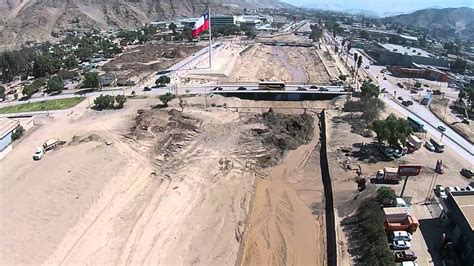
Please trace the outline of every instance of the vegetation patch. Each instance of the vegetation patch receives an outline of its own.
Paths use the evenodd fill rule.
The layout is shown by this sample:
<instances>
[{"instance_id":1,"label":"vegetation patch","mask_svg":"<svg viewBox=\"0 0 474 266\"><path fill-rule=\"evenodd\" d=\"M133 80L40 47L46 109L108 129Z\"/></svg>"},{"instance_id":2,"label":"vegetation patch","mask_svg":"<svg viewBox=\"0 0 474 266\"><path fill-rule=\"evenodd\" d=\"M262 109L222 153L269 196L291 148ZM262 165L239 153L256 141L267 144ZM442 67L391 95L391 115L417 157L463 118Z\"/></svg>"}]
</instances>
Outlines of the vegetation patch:
<instances>
[{"instance_id":1,"label":"vegetation patch","mask_svg":"<svg viewBox=\"0 0 474 266\"><path fill-rule=\"evenodd\" d=\"M76 98L71 98L51 100L38 102L34 102L0 108L0 114L14 113L27 112L46 111L55 110L62 110L71 108L75 106L81 102L86 98L84 97L74 97Z\"/></svg>"}]
</instances>

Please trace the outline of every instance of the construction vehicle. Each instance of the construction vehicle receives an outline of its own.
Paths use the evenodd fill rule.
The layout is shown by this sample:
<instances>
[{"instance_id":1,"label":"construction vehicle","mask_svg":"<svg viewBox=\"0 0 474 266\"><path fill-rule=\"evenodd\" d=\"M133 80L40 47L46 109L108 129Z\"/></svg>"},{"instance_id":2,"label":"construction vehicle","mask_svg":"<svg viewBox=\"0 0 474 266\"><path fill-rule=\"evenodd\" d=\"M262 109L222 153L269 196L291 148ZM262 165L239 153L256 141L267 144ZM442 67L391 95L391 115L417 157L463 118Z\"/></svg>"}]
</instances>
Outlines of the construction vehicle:
<instances>
[{"instance_id":1,"label":"construction vehicle","mask_svg":"<svg viewBox=\"0 0 474 266\"><path fill-rule=\"evenodd\" d=\"M399 177L398 172L398 168L393 168L385 167L382 171L382 169L377 171L376 178L376 179L385 181L387 183L396 183L398 184L400 180Z\"/></svg>"},{"instance_id":2,"label":"construction vehicle","mask_svg":"<svg viewBox=\"0 0 474 266\"><path fill-rule=\"evenodd\" d=\"M49 139L43 143L43 147L44 151L48 151L57 148L60 144L60 140L56 138L53 138Z\"/></svg>"},{"instance_id":3,"label":"construction vehicle","mask_svg":"<svg viewBox=\"0 0 474 266\"><path fill-rule=\"evenodd\" d=\"M386 231L392 232L395 231L406 231L410 233L416 232L419 225L417 219L411 215L409 213L407 209L402 207L392 207L390 208L384 208L385 218L385 223L384 223Z\"/></svg>"},{"instance_id":4,"label":"construction vehicle","mask_svg":"<svg viewBox=\"0 0 474 266\"><path fill-rule=\"evenodd\" d=\"M51 138L44 142L42 146L41 147L37 147L33 156L33 160L38 160L42 159L46 152L47 151L52 150L56 148L61 145L61 141L59 139L55 138Z\"/></svg>"}]
</instances>

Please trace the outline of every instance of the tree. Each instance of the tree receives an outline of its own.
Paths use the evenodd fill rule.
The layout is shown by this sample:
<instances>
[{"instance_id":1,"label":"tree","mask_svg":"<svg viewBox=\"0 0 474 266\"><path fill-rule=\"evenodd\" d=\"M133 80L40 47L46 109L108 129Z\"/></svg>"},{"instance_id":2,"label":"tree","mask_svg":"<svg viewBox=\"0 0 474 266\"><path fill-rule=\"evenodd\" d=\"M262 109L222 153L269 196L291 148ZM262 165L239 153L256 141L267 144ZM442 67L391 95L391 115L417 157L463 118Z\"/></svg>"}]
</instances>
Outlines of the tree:
<instances>
[{"instance_id":1,"label":"tree","mask_svg":"<svg viewBox=\"0 0 474 266\"><path fill-rule=\"evenodd\" d=\"M61 93L64 87L63 80L60 76L56 75L55 75L48 80L47 85L49 91L55 93Z\"/></svg>"},{"instance_id":2,"label":"tree","mask_svg":"<svg viewBox=\"0 0 474 266\"><path fill-rule=\"evenodd\" d=\"M63 61L65 67L70 70L76 68L78 66L78 62L75 57L74 55L70 55L72 56L68 56L64 61L64 63Z\"/></svg>"},{"instance_id":3,"label":"tree","mask_svg":"<svg viewBox=\"0 0 474 266\"><path fill-rule=\"evenodd\" d=\"M127 100L128 99L124 96L122 95L117 95L115 98L116 103L117 101L117 109L122 109L124 105Z\"/></svg>"},{"instance_id":4,"label":"tree","mask_svg":"<svg viewBox=\"0 0 474 266\"><path fill-rule=\"evenodd\" d=\"M377 191L376 199L379 203L380 204L384 204L388 203L391 204L395 201L396 197L395 191L389 187L383 186L384 187L380 187Z\"/></svg>"},{"instance_id":5,"label":"tree","mask_svg":"<svg viewBox=\"0 0 474 266\"><path fill-rule=\"evenodd\" d=\"M451 69L452 71L457 73L464 74L464 73L468 67L467 61L466 61L462 59L458 58L451 64Z\"/></svg>"},{"instance_id":6,"label":"tree","mask_svg":"<svg viewBox=\"0 0 474 266\"><path fill-rule=\"evenodd\" d=\"M414 85L415 88L421 88L422 85L421 82L417 81L416 82Z\"/></svg>"},{"instance_id":7,"label":"tree","mask_svg":"<svg viewBox=\"0 0 474 266\"><path fill-rule=\"evenodd\" d=\"M391 146L397 146L401 143L406 143L406 138L412 133L412 129L409 123L406 119L401 118L397 118L394 114L390 114L385 120L376 120L372 122L372 130L376 133L379 143L386 141Z\"/></svg>"},{"instance_id":8,"label":"tree","mask_svg":"<svg viewBox=\"0 0 474 266\"><path fill-rule=\"evenodd\" d=\"M14 141L21 138L23 135L25 131L23 127L21 126L20 126L16 129L15 129L11 136L12 140L13 141Z\"/></svg>"},{"instance_id":9,"label":"tree","mask_svg":"<svg viewBox=\"0 0 474 266\"><path fill-rule=\"evenodd\" d=\"M313 40L313 42L319 42L323 34L322 29L316 25L311 25L312 27L311 32L309 38Z\"/></svg>"},{"instance_id":10,"label":"tree","mask_svg":"<svg viewBox=\"0 0 474 266\"><path fill-rule=\"evenodd\" d=\"M167 76L163 75L159 77L155 82L156 86L161 85L169 84L171 82L171 78Z\"/></svg>"},{"instance_id":11,"label":"tree","mask_svg":"<svg viewBox=\"0 0 474 266\"><path fill-rule=\"evenodd\" d=\"M95 108L99 110L109 109L113 109L114 107L114 97L110 95L102 95L101 93L101 95L97 97L94 101Z\"/></svg>"},{"instance_id":12,"label":"tree","mask_svg":"<svg viewBox=\"0 0 474 266\"><path fill-rule=\"evenodd\" d=\"M173 35L177 35L176 34L177 25L173 22L172 21L169 25L168 29L169 27L169 31L170 29L173 33Z\"/></svg>"},{"instance_id":13,"label":"tree","mask_svg":"<svg viewBox=\"0 0 474 266\"><path fill-rule=\"evenodd\" d=\"M353 72L355 73L356 66L358 58L359 58L357 53L354 53L353 57L354 61L354 68L353 66L354 71Z\"/></svg>"},{"instance_id":14,"label":"tree","mask_svg":"<svg viewBox=\"0 0 474 266\"><path fill-rule=\"evenodd\" d=\"M192 28L189 27L185 27L182 32L182 37L187 40L190 41L193 39L192 32Z\"/></svg>"},{"instance_id":15,"label":"tree","mask_svg":"<svg viewBox=\"0 0 474 266\"><path fill-rule=\"evenodd\" d=\"M370 82L364 82L361 88L362 97L363 96L370 98L376 98L379 96L380 92L380 88L374 84Z\"/></svg>"},{"instance_id":16,"label":"tree","mask_svg":"<svg viewBox=\"0 0 474 266\"><path fill-rule=\"evenodd\" d=\"M169 102L175 98L175 95L171 93L167 93L163 95L162 95L159 97L160 101L165 105L163 106L168 107L168 102Z\"/></svg>"},{"instance_id":17,"label":"tree","mask_svg":"<svg viewBox=\"0 0 474 266\"><path fill-rule=\"evenodd\" d=\"M32 68L33 76L36 78L44 77L48 74L50 75L56 73L59 68L57 70L56 68L51 57L52 56L46 55L48 56L41 55L36 57L33 63L33 70Z\"/></svg>"},{"instance_id":18,"label":"tree","mask_svg":"<svg viewBox=\"0 0 474 266\"><path fill-rule=\"evenodd\" d=\"M370 36L368 32L364 30L363 29L360 33L360 37L367 40L371 37Z\"/></svg>"},{"instance_id":19,"label":"tree","mask_svg":"<svg viewBox=\"0 0 474 266\"><path fill-rule=\"evenodd\" d=\"M98 88L99 86L99 80L98 73L91 72L87 72L84 76L84 80L82 86L84 88Z\"/></svg>"},{"instance_id":20,"label":"tree","mask_svg":"<svg viewBox=\"0 0 474 266\"><path fill-rule=\"evenodd\" d=\"M5 90L6 92L6 90L4 86L0 86L0 100L3 100L1 101L5 100L6 96Z\"/></svg>"},{"instance_id":21,"label":"tree","mask_svg":"<svg viewBox=\"0 0 474 266\"><path fill-rule=\"evenodd\" d=\"M26 86L25 86L22 91L23 95L27 97L28 99L31 98L31 97L36 91L35 87L31 84Z\"/></svg>"},{"instance_id":22,"label":"tree","mask_svg":"<svg viewBox=\"0 0 474 266\"><path fill-rule=\"evenodd\" d=\"M346 75L341 74L339 77L340 80L345 81L346 81L347 77Z\"/></svg>"},{"instance_id":23,"label":"tree","mask_svg":"<svg viewBox=\"0 0 474 266\"><path fill-rule=\"evenodd\" d=\"M361 54L357 60L357 68L359 69L362 64L362 56Z\"/></svg>"}]
</instances>

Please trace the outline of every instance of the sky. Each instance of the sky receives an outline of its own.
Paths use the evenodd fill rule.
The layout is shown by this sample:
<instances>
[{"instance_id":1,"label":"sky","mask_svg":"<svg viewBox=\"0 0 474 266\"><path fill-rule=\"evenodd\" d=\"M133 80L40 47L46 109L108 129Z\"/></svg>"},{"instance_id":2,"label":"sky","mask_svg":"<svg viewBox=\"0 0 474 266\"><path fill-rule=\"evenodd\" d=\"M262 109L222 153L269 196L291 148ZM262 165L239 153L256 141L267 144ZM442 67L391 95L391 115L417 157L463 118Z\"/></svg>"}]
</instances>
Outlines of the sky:
<instances>
[{"instance_id":1,"label":"sky","mask_svg":"<svg viewBox=\"0 0 474 266\"><path fill-rule=\"evenodd\" d=\"M362 9L374 11L380 14L387 12L407 12L432 7L444 8L445 7L469 7L474 8L474 0L280 0L297 6L313 5L322 6L331 6L338 10L351 9Z\"/></svg>"}]
</instances>

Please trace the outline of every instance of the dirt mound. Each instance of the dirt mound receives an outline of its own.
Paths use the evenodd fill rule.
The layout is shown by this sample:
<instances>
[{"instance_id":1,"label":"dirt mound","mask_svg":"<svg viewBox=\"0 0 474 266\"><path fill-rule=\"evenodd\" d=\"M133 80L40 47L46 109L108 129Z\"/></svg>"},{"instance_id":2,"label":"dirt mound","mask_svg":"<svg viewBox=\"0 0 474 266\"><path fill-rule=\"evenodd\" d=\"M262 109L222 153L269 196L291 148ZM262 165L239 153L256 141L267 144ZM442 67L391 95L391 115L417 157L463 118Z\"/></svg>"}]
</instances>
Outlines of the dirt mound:
<instances>
[{"instance_id":1,"label":"dirt mound","mask_svg":"<svg viewBox=\"0 0 474 266\"><path fill-rule=\"evenodd\" d=\"M139 110L136 118L134 127L132 128L131 137L137 140L153 140L153 156L159 161L165 160L173 155L176 151L184 146L188 142L194 138L199 132L199 127L201 123L201 120L191 116L184 114L176 109L172 109L168 111L164 109L152 109L148 110Z\"/></svg>"},{"instance_id":2,"label":"dirt mound","mask_svg":"<svg viewBox=\"0 0 474 266\"><path fill-rule=\"evenodd\" d=\"M314 118L306 114L296 115L289 115L277 113L270 111L257 116L252 121L258 120L262 121L265 126L264 128L254 128L251 130L251 134L262 142L263 146L269 151L268 155L260 158L259 162L262 167L266 167L274 165L279 162L281 158L285 155L287 151L295 149L301 145L309 143L312 140L314 131Z\"/></svg>"},{"instance_id":3,"label":"dirt mound","mask_svg":"<svg viewBox=\"0 0 474 266\"><path fill-rule=\"evenodd\" d=\"M74 135L69 144L72 145L76 145L93 141L98 142L105 142L103 138L100 136L96 134L92 134L86 137Z\"/></svg>"}]
</instances>

